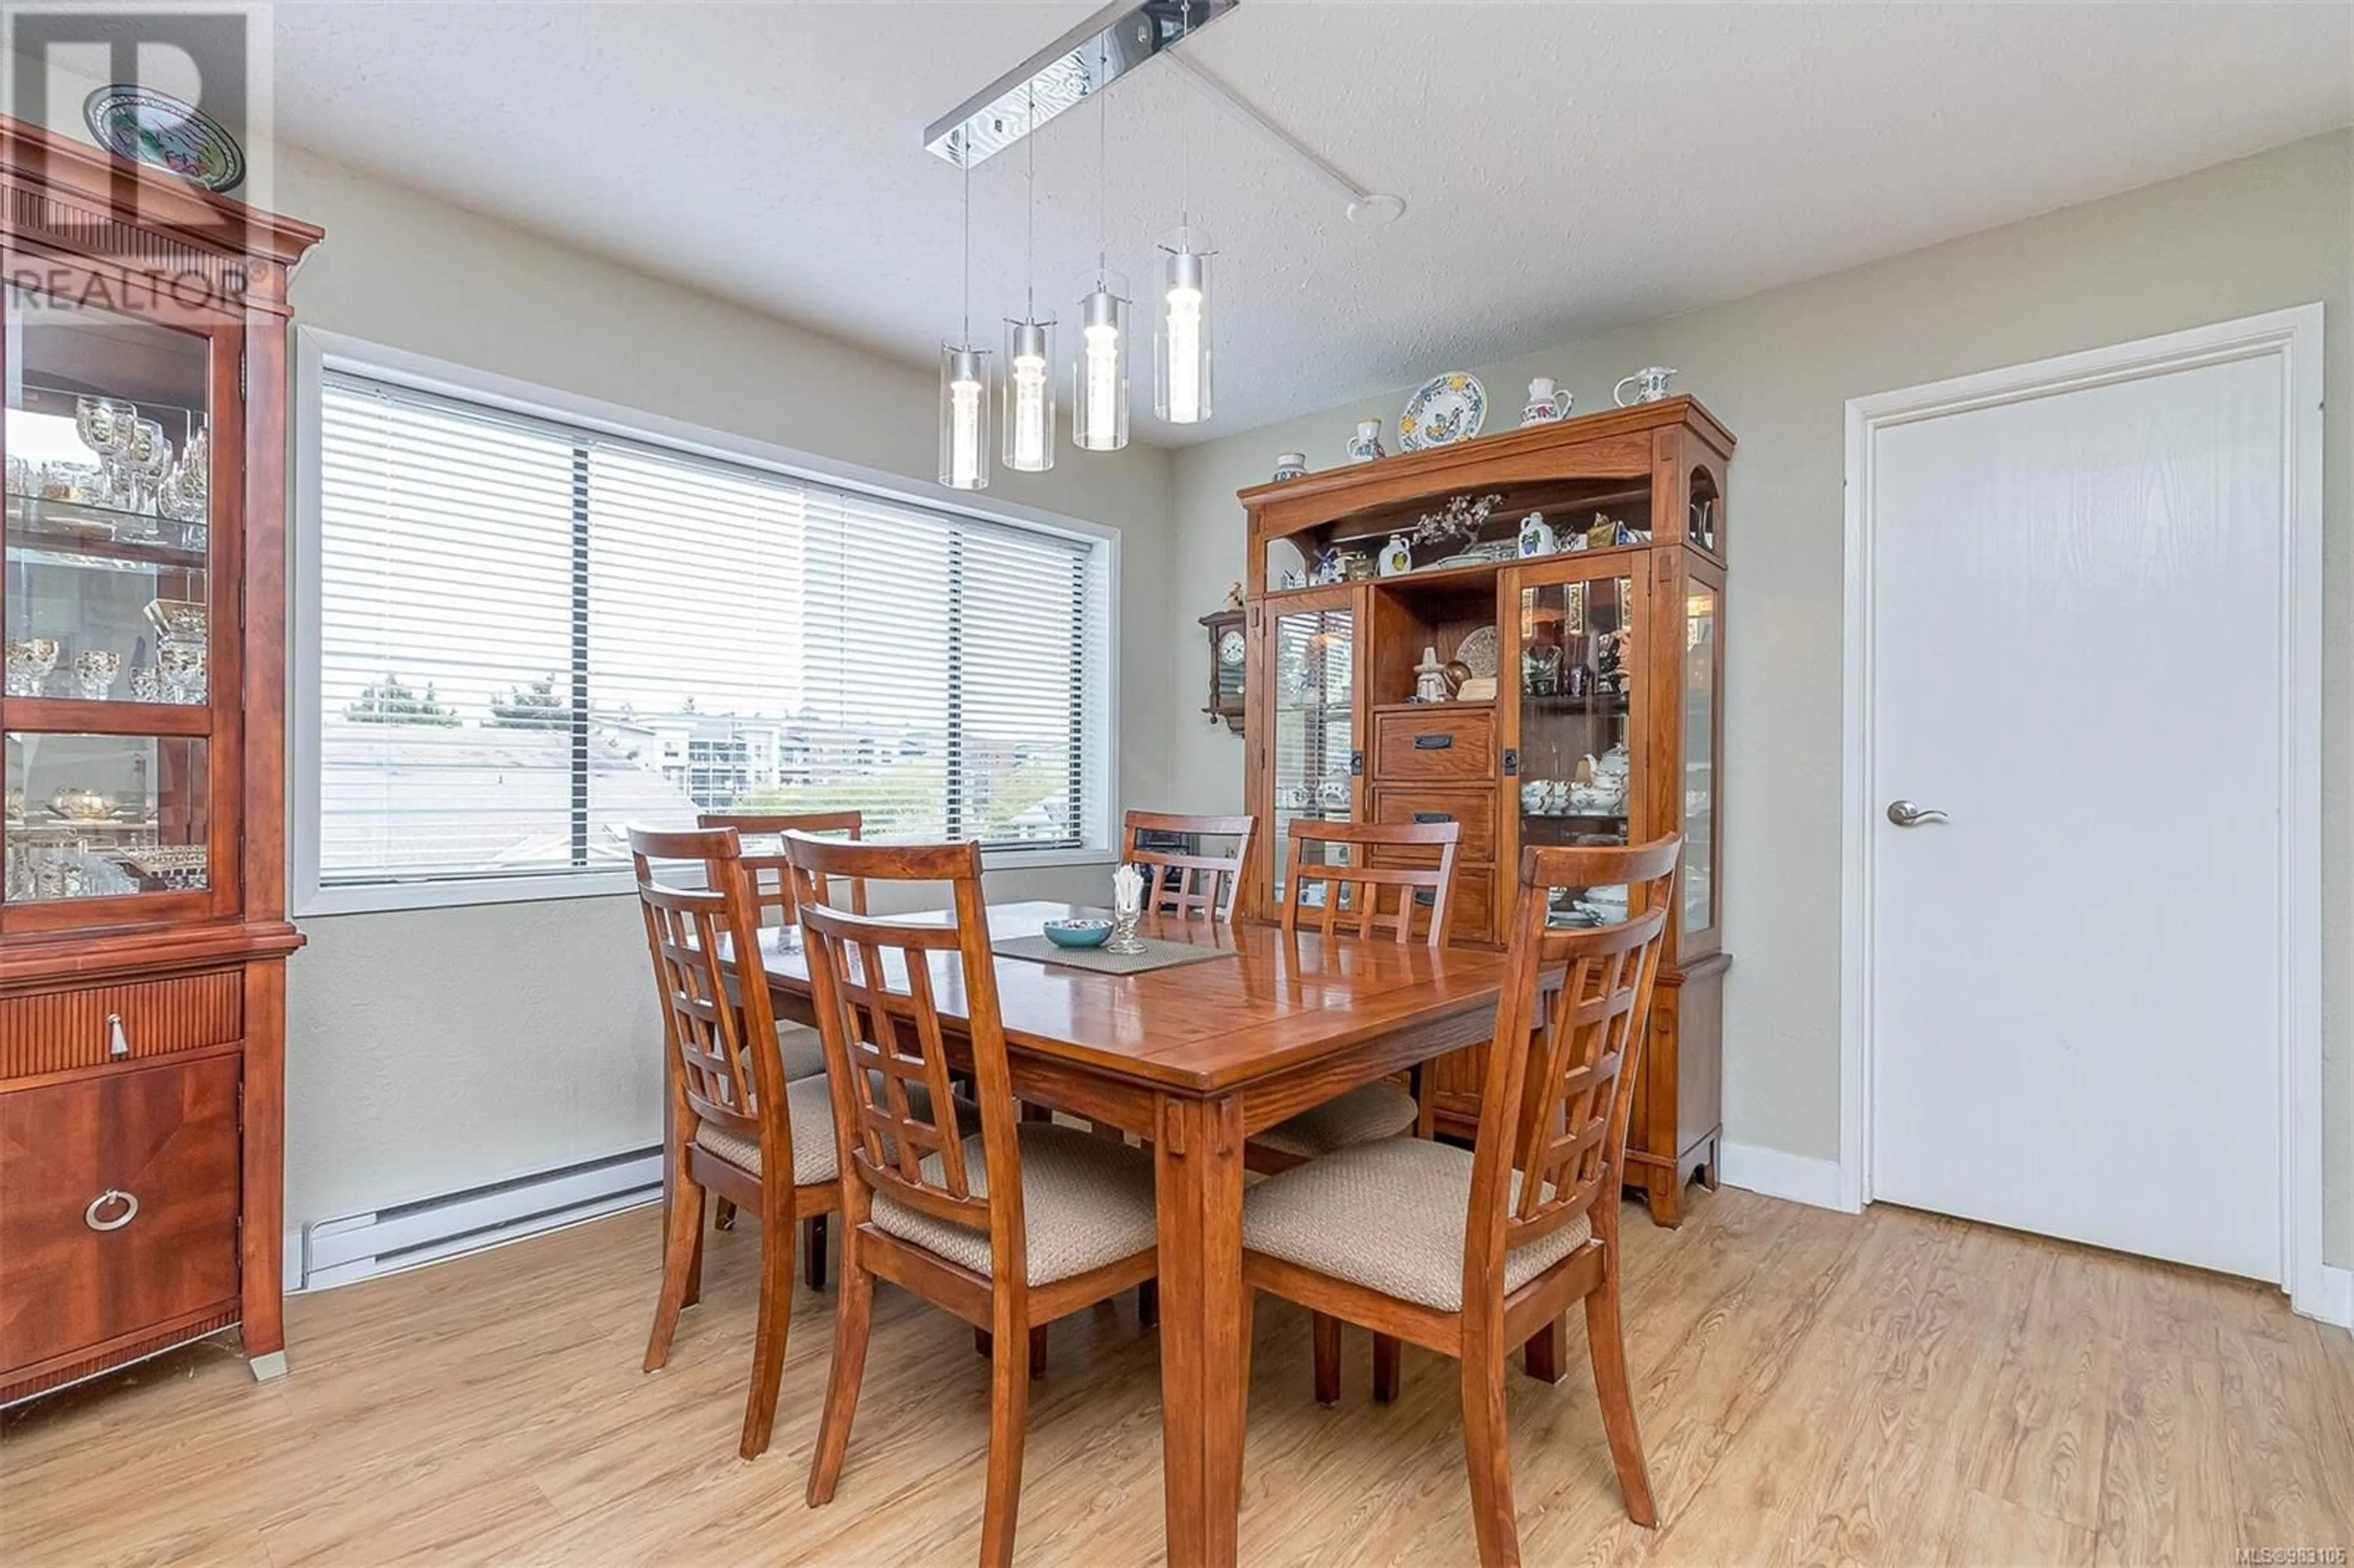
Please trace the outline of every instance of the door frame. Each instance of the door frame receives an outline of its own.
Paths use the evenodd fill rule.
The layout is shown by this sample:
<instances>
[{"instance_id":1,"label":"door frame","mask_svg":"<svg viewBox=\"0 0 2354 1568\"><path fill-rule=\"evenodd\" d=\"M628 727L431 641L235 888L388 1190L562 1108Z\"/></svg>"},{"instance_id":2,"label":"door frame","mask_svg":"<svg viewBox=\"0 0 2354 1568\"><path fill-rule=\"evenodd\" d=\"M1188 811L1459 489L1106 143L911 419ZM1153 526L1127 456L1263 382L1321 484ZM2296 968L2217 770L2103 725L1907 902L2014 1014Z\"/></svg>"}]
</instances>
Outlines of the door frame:
<instances>
[{"instance_id":1,"label":"door frame","mask_svg":"<svg viewBox=\"0 0 2354 1568\"><path fill-rule=\"evenodd\" d=\"M2255 359L2276 360L2285 405L2280 594L2282 691L2280 973L2276 976L2282 1029L2280 1128L2284 1286L2296 1311L2345 1324L2354 1316L2354 1271L2324 1268L2321 819L2322 681L2323 308L2319 302L1847 401L1842 713L1842 930L1839 1206L1853 1213L1873 1199L1870 1160L1874 1045L1871 1033L1874 954L1875 803L1882 796L1873 770L1875 509L1872 454L1876 434L1894 426L2209 366Z\"/></svg>"}]
</instances>

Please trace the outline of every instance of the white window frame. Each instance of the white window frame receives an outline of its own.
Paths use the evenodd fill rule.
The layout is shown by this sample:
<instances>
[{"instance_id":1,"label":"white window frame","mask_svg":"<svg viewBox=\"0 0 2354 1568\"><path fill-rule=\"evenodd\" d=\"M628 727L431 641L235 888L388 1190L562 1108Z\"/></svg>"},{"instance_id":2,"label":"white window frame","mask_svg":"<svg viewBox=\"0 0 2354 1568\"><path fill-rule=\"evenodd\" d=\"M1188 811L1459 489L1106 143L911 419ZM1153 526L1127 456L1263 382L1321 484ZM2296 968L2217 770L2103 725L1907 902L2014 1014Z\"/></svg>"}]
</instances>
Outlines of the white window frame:
<instances>
[{"instance_id":1,"label":"white window frame","mask_svg":"<svg viewBox=\"0 0 2354 1568\"><path fill-rule=\"evenodd\" d=\"M673 450L866 493L889 502L1085 542L1095 549L1104 575L1102 645L1108 656L1087 671L1087 789L1082 846L1029 849L1012 844L984 849L984 867L998 870L1109 863L1117 857L1111 835L1119 787L1121 535L1110 526L995 499L981 506L900 476L316 328L298 325L295 334L294 514L289 535L290 635L288 662L288 887L290 914L300 916L618 895L634 891L627 869L333 885L322 884L320 861L322 736L321 400L325 374L342 372Z\"/></svg>"}]
</instances>

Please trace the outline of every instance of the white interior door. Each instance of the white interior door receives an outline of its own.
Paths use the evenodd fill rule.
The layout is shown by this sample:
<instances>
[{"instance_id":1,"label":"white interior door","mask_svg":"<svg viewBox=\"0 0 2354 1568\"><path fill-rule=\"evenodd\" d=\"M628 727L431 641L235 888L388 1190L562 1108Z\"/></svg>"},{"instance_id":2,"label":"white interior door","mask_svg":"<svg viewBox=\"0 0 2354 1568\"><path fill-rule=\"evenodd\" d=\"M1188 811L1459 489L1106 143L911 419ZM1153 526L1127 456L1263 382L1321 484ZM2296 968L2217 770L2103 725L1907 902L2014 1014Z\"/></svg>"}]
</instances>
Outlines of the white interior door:
<instances>
[{"instance_id":1,"label":"white interior door","mask_svg":"<svg viewBox=\"0 0 2354 1568\"><path fill-rule=\"evenodd\" d=\"M2219 362L1875 428L1870 432L1871 630L1870 1171L1872 1197L2273 1281L2281 1281L2282 648L2285 394L2278 359ZM1906 827L1889 820L1898 800L1940 813Z\"/></svg>"}]
</instances>

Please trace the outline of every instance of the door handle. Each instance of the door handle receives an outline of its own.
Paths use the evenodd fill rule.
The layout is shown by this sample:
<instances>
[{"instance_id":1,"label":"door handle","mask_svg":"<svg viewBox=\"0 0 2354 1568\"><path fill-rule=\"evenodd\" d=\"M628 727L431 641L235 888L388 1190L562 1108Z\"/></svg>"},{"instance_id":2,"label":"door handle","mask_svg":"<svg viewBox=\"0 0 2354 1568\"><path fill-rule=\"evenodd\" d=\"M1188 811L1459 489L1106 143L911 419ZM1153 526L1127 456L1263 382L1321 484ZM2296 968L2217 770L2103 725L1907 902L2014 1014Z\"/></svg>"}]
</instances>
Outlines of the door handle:
<instances>
[{"instance_id":1,"label":"door handle","mask_svg":"<svg viewBox=\"0 0 2354 1568\"><path fill-rule=\"evenodd\" d=\"M1413 738L1413 745L1416 749L1430 750L1451 749L1454 738L1451 734L1417 734Z\"/></svg>"},{"instance_id":2,"label":"door handle","mask_svg":"<svg viewBox=\"0 0 2354 1568\"><path fill-rule=\"evenodd\" d=\"M1896 826L1909 828L1933 822L1944 822L1949 820L1946 813L1942 810L1922 807L1908 800L1898 800L1891 802L1886 809L1886 815L1889 821Z\"/></svg>"}]
</instances>

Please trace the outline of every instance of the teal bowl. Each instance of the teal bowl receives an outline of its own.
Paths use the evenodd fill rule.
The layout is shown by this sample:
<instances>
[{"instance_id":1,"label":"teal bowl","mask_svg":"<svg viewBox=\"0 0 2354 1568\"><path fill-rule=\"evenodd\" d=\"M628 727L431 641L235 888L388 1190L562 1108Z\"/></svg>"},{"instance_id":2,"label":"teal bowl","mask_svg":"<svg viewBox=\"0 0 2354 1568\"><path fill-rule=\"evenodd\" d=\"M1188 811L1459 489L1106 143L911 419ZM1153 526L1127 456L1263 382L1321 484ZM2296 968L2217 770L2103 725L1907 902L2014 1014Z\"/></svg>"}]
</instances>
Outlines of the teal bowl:
<instances>
[{"instance_id":1,"label":"teal bowl","mask_svg":"<svg viewBox=\"0 0 2354 1568\"><path fill-rule=\"evenodd\" d=\"M1108 939L1112 930L1112 921L1099 918L1072 918L1048 921L1042 926L1043 934L1055 946L1066 948L1090 948L1101 947Z\"/></svg>"}]
</instances>

